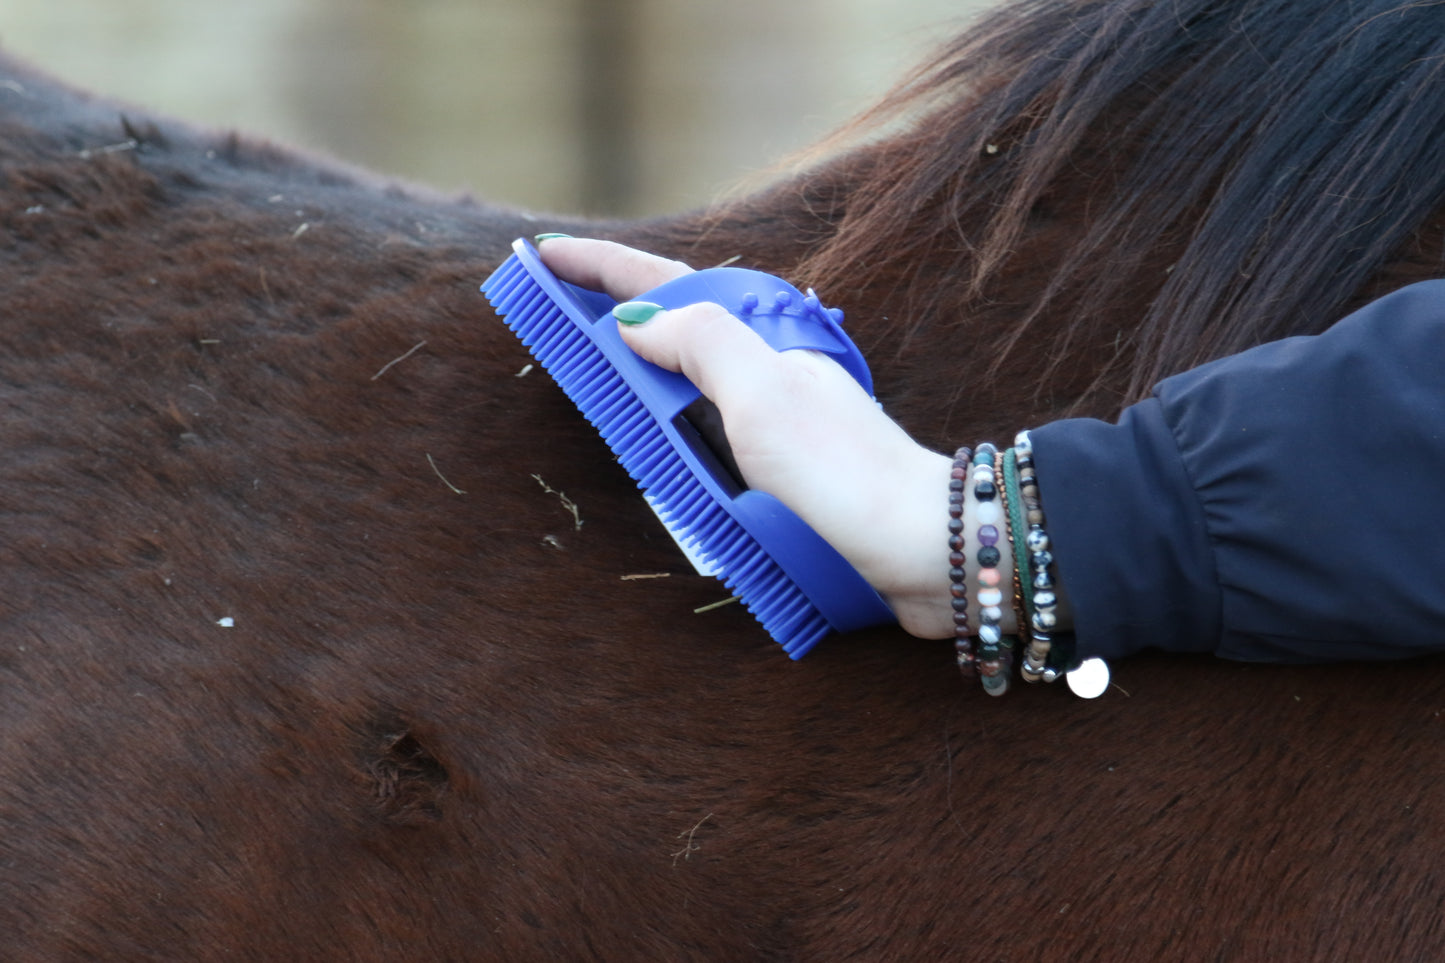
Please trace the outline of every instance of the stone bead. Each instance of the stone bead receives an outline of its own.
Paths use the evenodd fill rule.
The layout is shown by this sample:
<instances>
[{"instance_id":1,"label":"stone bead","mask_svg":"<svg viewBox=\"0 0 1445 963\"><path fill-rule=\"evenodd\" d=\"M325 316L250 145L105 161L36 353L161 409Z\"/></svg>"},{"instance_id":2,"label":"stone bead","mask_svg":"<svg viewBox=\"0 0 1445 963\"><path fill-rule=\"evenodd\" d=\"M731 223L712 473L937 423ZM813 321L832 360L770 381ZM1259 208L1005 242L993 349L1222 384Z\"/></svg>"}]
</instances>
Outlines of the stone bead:
<instances>
[{"instance_id":1,"label":"stone bead","mask_svg":"<svg viewBox=\"0 0 1445 963\"><path fill-rule=\"evenodd\" d=\"M973 460L974 465L985 464L992 465L994 458L997 453L997 448L992 442L981 442L977 448Z\"/></svg>"},{"instance_id":2,"label":"stone bead","mask_svg":"<svg viewBox=\"0 0 1445 963\"><path fill-rule=\"evenodd\" d=\"M1033 599L1035 606L1042 608L1051 608L1057 604L1057 598L1055 592L1046 590L1034 594Z\"/></svg>"},{"instance_id":3,"label":"stone bead","mask_svg":"<svg viewBox=\"0 0 1445 963\"><path fill-rule=\"evenodd\" d=\"M950 568L949 576L951 582L962 582L966 577L966 569L960 565L956 565Z\"/></svg>"},{"instance_id":4,"label":"stone bead","mask_svg":"<svg viewBox=\"0 0 1445 963\"><path fill-rule=\"evenodd\" d=\"M967 598L967 585L961 582L951 584L950 588L951 596L955 599Z\"/></svg>"},{"instance_id":5,"label":"stone bead","mask_svg":"<svg viewBox=\"0 0 1445 963\"><path fill-rule=\"evenodd\" d=\"M1053 564L1054 560L1051 552L1047 551L1033 552L1030 557L1030 563L1035 570L1042 570L1046 569Z\"/></svg>"},{"instance_id":6,"label":"stone bead","mask_svg":"<svg viewBox=\"0 0 1445 963\"><path fill-rule=\"evenodd\" d=\"M976 557L979 565L989 569L997 566L1001 559L1001 552L997 547L990 545L985 545L978 550Z\"/></svg>"},{"instance_id":7,"label":"stone bead","mask_svg":"<svg viewBox=\"0 0 1445 963\"><path fill-rule=\"evenodd\" d=\"M1026 514L1026 520L1030 526L1041 526L1045 520L1042 511L1037 508L1030 508Z\"/></svg>"},{"instance_id":8,"label":"stone bead","mask_svg":"<svg viewBox=\"0 0 1445 963\"><path fill-rule=\"evenodd\" d=\"M965 554L961 551L955 551L950 553L949 560L951 566L955 568L961 568L966 565L967 560Z\"/></svg>"},{"instance_id":9,"label":"stone bead","mask_svg":"<svg viewBox=\"0 0 1445 963\"><path fill-rule=\"evenodd\" d=\"M1002 600L1002 596L999 589L981 589L977 594L978 603L982 606L998 606Z\"/></svg>"},{"instance_id":10,"label":"stone bead","mask_svg":"<svg viewBox=\"0 0 1445 963\"><path fill-rule=\"evenodd\" d=\"M987 621L996 624L1000 622L1002 617L1002 608L998 606L985 606L980 608L978 613L980 621Z\"/></svg>"},{"instance_id":11,"label":"stone bead","mask_svg":"<svg viewBox=\"0 0 1445 963\"><path fill-rule=\"evenodd\" d=\"M961 518L951 518L948 525L948 529L951 535L958 535L962 533L964 526L963 522Z\"/></svg>"},{"instance_id":12,"label":"stone bead","mask_svg":"<svg viewBox=\"0 0 1445 963\"><path fill-rule=\"evenodd\" d=\"M962 493L965 488L965 480L960 477L956 478L951 476L949 484L949 491L952 492Z\"/></svg>"},{"instance_id":13,"label":"stone bead","mask_svg":"<svg viewBox=\"0 0 1445 963\"><path fill-rule=\"evenodd\" d=\"M1053 588L1054 584L1052 576L1046 571L1037 571L1032 581L1033 587L1037 590L1048 590Z\"/></svg>"},{"instance_id":14,"label":"stone bead","mask_svg":"<svg viewBox=\"0 0 1445 963\"><path fill-rule=\"evenodd\" d=\"M979 626L978 635L980 642L992 645L997 645L1001 638L1001 632L998 626L995 624L984 623Z\"/></svg>"},{"instance_id":15,"label":"stone bead","mask_svg":"<svg viewBox=\"0 0 1445 963\"><path fill-rule=\"evenodd\" d=\"M959 613L966 612L968 606L968 602L967 598L954 597L952 600L952 607L955 613Z\"/></svg>"},{"instance_id":16,"label":"stone bead","mask_svg":"<svg viewBox=\"0 0 1445 963\"><path fill-rule=\"evenodd\" d=\"M969 618L967 613L963 611L955 611L953 617L955 627L956 631L960 629L966 631L969 625Z\"/></svg>"},{"instance_id":17,"label":"stone bead","mask_svg":"<svg viewBox=\"0 0 1445 963\"><path fill-rule=\"evenodd\" d=\"M948 545L951 552L961 552L965 546L965 541L963 535L950 535Z\"/></svg>"},{"instance_id":18,"label":"stone bead","mask_svg":"<svg viewBox=\"0 0 1445 963\"><path fill-rule=\"evenodd\" d=\"M976 515L981 524L997 524L1001 519L1000 511L996 501L979 502L976 508Z\"/></svg>"},{"instance_id":19,"label":"stone bead","mask_svg":"<svg viewBox=\"0 0 1445 963\"><path fill-rule=\"evenodd\" d=\"M1000 581L1000 575L997 567L986 567L979 571L977 579L980 585L987 587L995 587L999 585Z\"/></svg>"},{"instance_id":20,"label":"stone bead","mask_svg":"<svg viewBox=\"0 0 1445 963\"><path fill-rule=\"evenodd\" d=\"M1031 622L1034 627L1046 632L1053 629L1057 624L1057 618L1053 613L1041 611L1036 611L1031 618Z\"/></svg>"},{"instance_id":21,"label":"stone bead","mask_svg":"<svg viewBox=\"0 0 1445 963\"><path fill-rule=\"evenodd\" d=\"M1048 535L1041 528L1035 527L1030 529L1026 537L1026 544L1030 552L1040 552L1048 550L1051 547Z\"/></svg>"},{"instance_id":22,"label":"stone bead","mask_svg":"<svg viewBox=\"0 0 1445 963\"><path fill-rule=\"evenodd\" d=\"M991 477L989 480L979 481L975 483L974 492L975 497L981 501L989 501L995 498L997 494L997 489Z\"/></svg>"},{"instance_id":23,"label":"stone bead","mask_svg":"<svg viewBox=\"0 0 1445 963\"><path fill-rule=\"evenodd\" d=\"M997 544L1000 534L999 530L994 524L982 525L978 532L978 538L981 544L985 546L993 546Z\"/></svg>"}]
</instances>

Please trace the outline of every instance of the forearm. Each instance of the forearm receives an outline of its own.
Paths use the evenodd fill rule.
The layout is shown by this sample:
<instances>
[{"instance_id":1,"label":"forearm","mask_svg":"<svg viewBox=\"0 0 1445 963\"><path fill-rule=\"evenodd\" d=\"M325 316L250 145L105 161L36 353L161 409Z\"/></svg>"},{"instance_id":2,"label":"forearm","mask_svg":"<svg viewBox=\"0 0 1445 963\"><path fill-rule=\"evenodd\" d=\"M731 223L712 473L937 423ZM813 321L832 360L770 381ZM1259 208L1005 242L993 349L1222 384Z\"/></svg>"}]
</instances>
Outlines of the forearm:
<instances>
[{"instance_id":1,"label":"forearm","mask_svg":"<svg viewBox=\"0 0 1445 963\"><path fill-rule=\"evenodd\" d=\"M1047 519L1060 595L1059 627L1076 630L1077 656L1121 657L1150 647L1175 652L1205 652L1250 661L1326 661L1397 658L1445 650L1445 595L1438 590L1445 577L1445 506L1438 489L1445 472L1445 401L1445 281L1403 288L1316 336L1277 341L1164 381L1150 398L1126 410L1115 425L1086 418L1057 422L1032 430L1040 495Z\"/></svg>"},{"instance_id":2,"label":"forearm","mask_svg":"<svg viewBox=\"0 0 1445 963\"><path fill-rule=\"evenodd\" d=\"M1320 335L1274 342L1169 379L1112 425L1090 420L1063 421L1034 430L1039 473L1061 576L1071 589L1080 651L1113 658L1144 649L1207 651L1249 661L1326 661L1404 657L1445 649L1445 595L1438 589L1445 577L1445 512L1439 491L1445 460L1445 281L1412 286L1371 304Z\"/></svg>"}]
</instances>

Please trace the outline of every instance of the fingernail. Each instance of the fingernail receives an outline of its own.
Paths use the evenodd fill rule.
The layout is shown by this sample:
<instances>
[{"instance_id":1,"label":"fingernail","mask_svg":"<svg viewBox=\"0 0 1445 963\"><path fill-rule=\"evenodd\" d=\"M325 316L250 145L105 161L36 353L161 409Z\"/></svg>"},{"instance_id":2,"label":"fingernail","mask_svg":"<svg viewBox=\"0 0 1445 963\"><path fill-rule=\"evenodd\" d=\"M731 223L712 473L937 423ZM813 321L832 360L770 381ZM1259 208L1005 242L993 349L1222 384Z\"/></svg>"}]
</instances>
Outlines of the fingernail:
<instances>
[{"instance_id":1,"label":"fingernail","mask_svg":"<svg viewBox=\"0 0 1445 963\"><path fill-rule=\"evenodd\" d=\"M573 236L563 233L543 233L541 234L535 235L534 241L537 243L552 239L565 238L570 238Z\"/></svg>"},{"instance_id":2,"label":"fingernail","mask_svg":"<svg viewBox=\"0 0 1445 963\"><path fill-rule=\"evenodd\" d=\"M612 310L612 315L618 322L628 325L640 325L650 320L658 313L664 310L662 306L654 303L642 301L631 301L617 304Z\"/></svg>"}]
</instances>

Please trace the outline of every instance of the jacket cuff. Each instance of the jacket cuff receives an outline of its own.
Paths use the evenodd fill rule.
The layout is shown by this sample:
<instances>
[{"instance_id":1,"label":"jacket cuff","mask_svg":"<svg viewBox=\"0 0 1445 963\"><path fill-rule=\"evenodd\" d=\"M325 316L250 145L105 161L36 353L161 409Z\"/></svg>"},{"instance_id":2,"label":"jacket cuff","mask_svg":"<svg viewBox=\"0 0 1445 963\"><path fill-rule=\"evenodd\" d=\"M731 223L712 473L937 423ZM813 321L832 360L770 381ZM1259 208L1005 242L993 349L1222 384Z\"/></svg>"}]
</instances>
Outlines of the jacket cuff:
<instances>
[{"instance_id":1,"label":"jacket cuff","mask_svg":"<svg viewBox=\"0 0 1445 963\"><path fill-rule=\"evenodd\" d=\"M1079 657L1118 658L1152 647L1176 653L1215 650L1221 627L1221 600L1204 513L1186 473L1174 438L1165 423L1160 402L1152 397L1126 409L1116 425L1093 419L1066 419L1031 430L1038 485L1060 583L1072 610Z\"/></svg>"}]
</instances>

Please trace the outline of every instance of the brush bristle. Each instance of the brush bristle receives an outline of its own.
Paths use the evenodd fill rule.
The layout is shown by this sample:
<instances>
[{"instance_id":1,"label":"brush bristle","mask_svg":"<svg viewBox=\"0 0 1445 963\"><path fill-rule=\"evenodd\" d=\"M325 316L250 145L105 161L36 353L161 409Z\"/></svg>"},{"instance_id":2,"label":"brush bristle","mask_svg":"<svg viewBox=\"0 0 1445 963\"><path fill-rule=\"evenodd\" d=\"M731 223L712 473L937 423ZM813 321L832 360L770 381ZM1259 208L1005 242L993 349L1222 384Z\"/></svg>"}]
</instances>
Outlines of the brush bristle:
<instances>
[{"instance_id":1,"label":"brush bristle","mask_svg":"<svg viewBox=\"0 0 1445 963\"><path fill-rule=\"evenodd\" d=\"M807 651L831 630L826 620L794 582L696 478L656 420L601 351L539 285L520 261L510 258L482 288L499 315L599 433L631 477L658 504L661 517L679 539L716 567L720 580L794 658Z\"/></svg>"}]
</instances>

